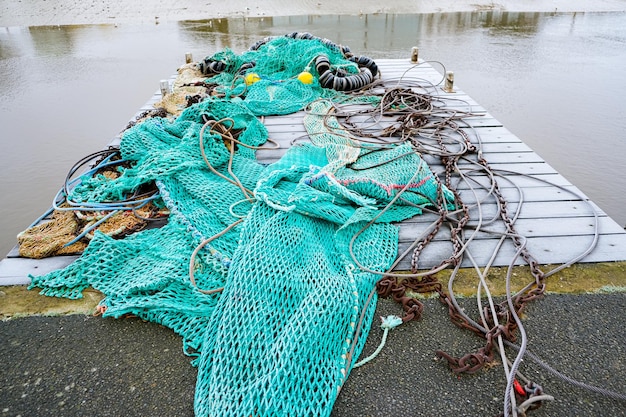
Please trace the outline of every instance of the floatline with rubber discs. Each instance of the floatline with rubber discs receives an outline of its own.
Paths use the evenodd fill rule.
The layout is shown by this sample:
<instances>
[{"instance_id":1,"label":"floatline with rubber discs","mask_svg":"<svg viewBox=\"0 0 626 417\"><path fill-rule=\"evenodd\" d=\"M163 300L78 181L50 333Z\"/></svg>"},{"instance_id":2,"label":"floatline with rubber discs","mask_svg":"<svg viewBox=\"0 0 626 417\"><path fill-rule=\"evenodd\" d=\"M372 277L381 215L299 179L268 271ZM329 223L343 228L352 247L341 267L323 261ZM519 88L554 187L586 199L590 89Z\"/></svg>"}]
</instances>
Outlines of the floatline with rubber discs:
<instances>
[{"instance_id":1,"label":"floatline with rubber discs","mask_svg":"<svg viewBox=\"0 0 626 417\"><path fill-rule=\"evenodd\" d=\"M438 114L438 101L409 87L385 84L373 59L353 54L349 48L304 32L262 39L240 55L227 48L181 68L172 89L166 88L161 101L124 129L119 146L84 158L73 168L54 201L52 220L32 227L19 236L20 255L33 258L69 253L83 254L67 268L32 278L31 286L50 296L80 298L84 289L92 287L105 295L98 308L106 318L132 315L169 327L182 337L184 349L198 369L194 408L196 416L329 416L338 394L353 368L375 359L375 354L360 359L373 319L378 292L402 302L405 315L384 317L382 346L389 330L420 315L421 303L407 292L437 292L446 297L434 276L437 271L458 264L459 251L430 272L419 273L415 256L403 291L399 274L390 272L397 266L399 222L419 216L425 210L441 214L441 222L454 210L459 216L456 226L458 234L466 223L458 193L450 186L450 170L441 181L421 156L444 143L425 146L402 132L429 127L459 139L464 151L476 150L458 126L460 120ZM264 117L302 112L306 135L297 139L275 163L261 163L258 156L277 148L264 123ZM537 386L518 387L511 376L506 396L533 407L546 399ZM392 121L380 133L356 126L356 113L367 121L382 115ZM473 372L493 358L493 342L477 362L470 360ZM92 169L73 179L78 169L91 161ZM462 367L457 359L442 353L452 367ZM515 331L513 319L499 328ZM449 161L461 155L446 154L435 154Z\"/></svg>"},{"instance_id":2,"label":"floatline with rubber discs","mask_svg":"<svg viewBox=\"0 0 626 417\"><path fill-rule=\"evenodd\" d=\"M294 78L304 84L312 84L316 79L322 88L331 88L337 91L354 91L362 89L373 82L378 73L377 66L371 58L363 56L354 56L348 47L334 44L331 40L318 38L308 33L293 33L284 37L299 40L319 41L326 50L318 49L319 53L302 67L296 64L302 61L302 57L309 58L311 50L302 56L303 51L298 51L299 46L276 42L276 38L267 38L258 42L251 47L249 53L233 59L221 54L206 58L199 66L204 74L212 74L226 72L232 73L233 66L237 66L237 73L245 73L245 83L249 86L263 79L276 82L285 81L279 77L294 77L293 72L302 69ZM274 62L268 67L261 65L257 66L256 56L267 53L285 55L281 59L283 66L277 66L280 62ZM355 65L336 63L339 56L345 61L346 59ZM312 75L312 66L317 73L317 78ZM331 58L334 64L331 67Z\"/></svg>"}]
</instances>

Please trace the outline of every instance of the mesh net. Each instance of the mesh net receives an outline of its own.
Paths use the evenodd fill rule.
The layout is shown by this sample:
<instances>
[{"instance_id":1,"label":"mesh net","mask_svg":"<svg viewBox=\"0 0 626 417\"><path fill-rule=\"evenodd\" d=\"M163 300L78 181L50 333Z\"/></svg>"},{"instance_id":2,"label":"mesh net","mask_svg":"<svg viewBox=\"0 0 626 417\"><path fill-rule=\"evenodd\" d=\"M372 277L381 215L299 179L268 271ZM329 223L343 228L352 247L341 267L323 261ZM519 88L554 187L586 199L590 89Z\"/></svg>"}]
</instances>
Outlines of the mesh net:
<instances>
[{"instance_id":1,"label":"mesh net","mask_svg":"<svg viewBox=\"0 0 626 417\"><path fill-rule=\"evenodd\" d=\"M346 48L333 44L329 41L306 34L294 34L287 36L265 39L246 52L239 55L228 48L204 59L204 68L218 68L221 72L210 81L220 86L218 92L228 96L241 96L249 109L256 115L279 115L291 113L300 110L314 100L321 98L338 97L337 91L326 89L320 86L318 77L312 77L311 84L303 83L297 78L302 71L316 74L314 66L316 58L321 55L327 56L333 68L346 75L359 73L358 65L346 58L352 54L346 52ZM246 84L245 77L250 74L254 75L258 81Z\"/></svg>"},{"instance_id":2,"label":"mesh net","mask_svg":"<svg viewBox=\"0 0 626 417\"><path fill-rule=\"evenodd\" d=\"M67 245L76 237L79 226L79 222L74 213L67 211L56 211L50 221L33 226L17 235L20 256L38 259L50 256L59 255L73 254L82 252L86 246L85 242L80 241Z\"/></svg>"},{"instance_id":3,"label":"mesh net","mask_svg":"<svg viewBox=\"0 0 626 417\"><path fill-rule=\"evenodd\" d=\"M442 197L453 200L409 144L374 150L356 145L332 118L320 119L331 107L325 99L311 103L312 95L303 94L300 100L314 107L304 123L315 143L294 144L280 160L268 166L257 163L254 147L267 141L267 131L259 119L257 102L213 96L187 108L176 119L150 118L126 130L120 146L123 158L133 164L114 178L99 177L76 188L75 198L97 201L118 198L148 183L155 183L170 214L166 225L117 239L97 231L83 255L66 269L33 278L31 287L42 288L42 294L78 298L88 285L104 293L105 316L119 317L128 313L168 326L182 336L186 352L195 357L198 373L194 407L197 416L329 415L339 390L362 349L376 304L368 301L380 273L388 270L397 254L398 228L392 224L420 213L421 207ZM207 122L225 119L229 131L236 131L241 145L236 147L216 128L207 128ZM255 54L257 72L272 65L282 68L286 63L266 63ZM290 72L299 71L309 62L304 58ZM353 340L362 314L361 338ZM337 53L317 41L327 54ZM401 191L405 199L396 198Z\"/></svg>"}]
</instances>

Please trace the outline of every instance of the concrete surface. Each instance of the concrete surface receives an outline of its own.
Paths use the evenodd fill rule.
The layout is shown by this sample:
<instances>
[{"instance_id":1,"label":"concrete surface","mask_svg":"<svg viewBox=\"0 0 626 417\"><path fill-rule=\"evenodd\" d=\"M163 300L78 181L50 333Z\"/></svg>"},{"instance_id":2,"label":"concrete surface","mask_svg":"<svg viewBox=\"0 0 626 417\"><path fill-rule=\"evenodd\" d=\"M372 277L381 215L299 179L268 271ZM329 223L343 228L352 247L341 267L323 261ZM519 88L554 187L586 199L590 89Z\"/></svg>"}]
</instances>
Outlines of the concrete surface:
<instances>
[{"instance_id":1,"label":"concrete surface","mask_svg":"<svg viewBox=\"0 0 626 417\"><path fill-rule=\"evenodd\" d=\"M133 318L111 319L75 314L53 317L29 316L0 322L0 355L2 362L0 376L0 416L193 416L193 400L197 372L183 352L181 339L167 328ZM332 417L357 416L495 416L500 413L505 381L501 365L472 375L456 377L443 362L436 360L434 352L440 348L458 357L481 346L483 340L450 324L446 308L435 299L428 299L422 319L390 331L386 346L375 360L351 373L335 404ZM530 339L529 348L552 366L573 378L625 394L626 360L624 293L608 294L562 295L553 294L532 303L528 309L524 324ZM556 399L527 414L533 416L626 416L626 402L615 400L572 386L553 376L529 360L524 360L521 371ZM400 313L399 306L389 300L381 300L376 316ZM367 342L364 355L374 351L382 334L376 323ZM475 299L467 298L460 301L469 313L475 310Z\"/></svg>"}]
</instances>

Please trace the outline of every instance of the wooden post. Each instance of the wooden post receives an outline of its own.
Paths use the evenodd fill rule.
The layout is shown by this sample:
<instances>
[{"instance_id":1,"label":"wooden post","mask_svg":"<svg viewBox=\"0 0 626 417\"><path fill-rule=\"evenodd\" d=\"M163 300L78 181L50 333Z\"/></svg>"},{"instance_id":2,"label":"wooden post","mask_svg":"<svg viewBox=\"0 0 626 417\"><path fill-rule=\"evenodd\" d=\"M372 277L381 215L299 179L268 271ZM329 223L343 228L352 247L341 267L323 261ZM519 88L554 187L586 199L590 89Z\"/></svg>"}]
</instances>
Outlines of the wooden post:
<instances>
[{"instance_id":1,"label":"wooden post","mask_svg":"<svg viewBox=\"0 0 626 417\"><path fill-rule=\"evenodd\" d=\"M161 80L160 83L160 89L162 96L166 96L170 91L169 82L168 80Z\"/></svg>"},{"instance_id":2,"label":"wooden post","mask_svg":"<svg viewBox=\"0 0 626 417\"><path fill-rule=\"evenodd\" d=\"M416 63L418 62L418 56L419 52L418 47L414 47L412 48L411 57L411 62Z\"/></svg>"},{"instance_id":3,"label":"wooden post","mask_svg":"<svg viewBox=\"0 0 626 417\"><path fill-rule=\"evenodd\" d=\"M454 82L454 73L451 71L447 71L445 77L444 87L444 91L450 93L454 92L453 88Z\"/></svg>"},{"instance_id":4,"label":"wooden post","mask_svg":"<svg viewBox=\"0 0 626 417\"><path fill-rule=\"evenodd\" d=\"M192 53L188 52L185 55L185 60L186 64L192 63L193 62Z\"/></svg>"}]
</instances>

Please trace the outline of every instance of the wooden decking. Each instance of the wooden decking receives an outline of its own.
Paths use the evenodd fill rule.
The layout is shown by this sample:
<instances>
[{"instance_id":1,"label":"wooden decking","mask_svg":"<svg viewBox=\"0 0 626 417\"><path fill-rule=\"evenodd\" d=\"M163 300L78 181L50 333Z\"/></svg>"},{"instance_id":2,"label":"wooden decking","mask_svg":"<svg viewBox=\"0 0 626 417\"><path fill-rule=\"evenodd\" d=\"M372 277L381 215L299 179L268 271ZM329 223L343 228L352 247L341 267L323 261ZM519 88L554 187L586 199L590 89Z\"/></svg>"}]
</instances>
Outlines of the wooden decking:
<instances>
[{"instance_id":1,"label":"wooden decking","mask_svg":"<svg viewBox=\"0 0 626 417\"><path fill-rule=\"evenodd\" d=\"M430 94L435 94L449 111L472 112L471 116L464 118L466 125L462 128L482 151L492 170L500 175L498 182L506 200L509 213L520 212L515 224L517 232L525 238L528 249L540 264L563 264L574 259L586 263L621 261L626 260L626 232L583 194L470 97L455 87L454 92L445 92L440 85L431 89ZM470 207L471 221L464 234L473 237L466 248L478 265L506 266L511 263L522 264L524 260L514 257L516 250L511 238L501 242L501 233L505 231L505 224L497 218L499 211L497 201L483 189L472 190L469 185L460 183L458 189L462 200ZM15 248L0 264L0 285L29 283L28 274L41 274L63 267L77 257L67 256L36 260L20 258ZM304 111L292 115L266 117L264 121L271 138L281 144L280 150L258 152L260 162L270 163L278 159L296 139L306 138L307 133L303 124ZM415 65L408 60L377 60L384 80L419 80L438 85L443 77L428 64ZM443 227L434 240L427 245L419 258L419 267L423 269L437 265L452 253L449 230ZM400 254L426 232L437 218L434 213L426 213L400 224ZM472 176L473 156L458 166L477 182L487 185L487 177L483 175ZM444 169L437 157L425 155L425 159L436 173L441 174ZM138 113L152 109L152 104L161 99L158 91ZM404 259L395 269L400 270L410 269L410 262ZM462 266L470 267L471 263L466 256ZM482 222L474 235L475 226Z\"/></svg>"}]
</instances>

